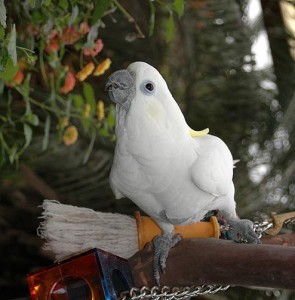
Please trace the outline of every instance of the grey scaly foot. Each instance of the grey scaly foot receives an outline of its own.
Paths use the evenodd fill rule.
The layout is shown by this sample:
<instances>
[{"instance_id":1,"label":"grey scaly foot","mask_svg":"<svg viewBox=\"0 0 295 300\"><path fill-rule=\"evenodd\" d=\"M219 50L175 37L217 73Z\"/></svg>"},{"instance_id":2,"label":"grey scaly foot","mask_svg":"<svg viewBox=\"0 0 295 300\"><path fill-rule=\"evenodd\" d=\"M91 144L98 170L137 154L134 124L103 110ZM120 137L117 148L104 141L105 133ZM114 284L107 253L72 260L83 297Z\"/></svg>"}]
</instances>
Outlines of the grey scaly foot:
<instances>
[{"instance_id":1,"label":"grey scaly foot","mask_svg":"<svg viewBox=\"0 0 295 300\"><path fill-rule=\"evenodd\" d=\"M155 237L153 241L154 250L153 271L154 277L158 286L160 285L160 270L164 273L166 266L166 260L168 256L170 249L176 245L181 239L181 235L176 235L175 236L173 232L172 233L164 234L160 236Z\"/></svg>"},{"instance_id":2,"label":"grey scaly foot","mask_svg":"<svg viewBox=\"0 0 295 300\"><path fill-rule=\"evenodd\" d=\"M229 226L230 224L230 228L228 232L229 238L237 242L245 242L253 244L260 244L261 242L254 230L253 224L250 220L244 219L240 220L230 221L228 221Z\"/></svg>"}]
</instances>

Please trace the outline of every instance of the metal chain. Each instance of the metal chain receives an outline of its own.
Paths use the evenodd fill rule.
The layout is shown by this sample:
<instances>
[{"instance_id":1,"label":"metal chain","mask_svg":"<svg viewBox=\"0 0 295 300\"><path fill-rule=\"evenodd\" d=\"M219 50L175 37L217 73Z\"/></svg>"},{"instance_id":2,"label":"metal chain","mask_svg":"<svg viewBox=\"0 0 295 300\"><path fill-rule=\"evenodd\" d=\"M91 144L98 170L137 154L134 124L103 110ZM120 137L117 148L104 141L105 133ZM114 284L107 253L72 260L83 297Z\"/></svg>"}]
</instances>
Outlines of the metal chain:
<instances>
[{"instance_id":1,"label":"metal chain","mask_svg":"<svg viewBox=\"0 0 295 300\"><path fill-rule=\"evenodd\" d=\"M187 299L192 297L196 297L202 295L210 294L214 294L218 292L227 290L231 286L207 285L201 285L203 286L181 287L173 287L173 288L166 286L160 287L156 286L149 288L144 286L141 288L133 288L129 291L121 293L119 300L132 300L149 299L156 300L161 299L165 300L180 299Z\"/></svg>"},{"instance_id":2,"label":"metal chain","mask_svg":"<svg viewBox=\"0 0 295 300\"><path fill-rule=\"evenodd\" d=\"M264 221L260 222L257 221L253 222L253 224L254 230L257 235L259 239L261 238L263 233L268 229L272 227L273 227L273 222L271 221Z\"/></svg>"},{"instance_id":3,"label":"metal chain","mask_svg":"<svg viewBox=\"0 0 295 300\"><path fill-rule=\"evenodd\" d=\"M286 221L285 222L285 223L287 226L289 228L295 225L295 218L291 218L293 219L290 219Z\"/></svg>"},{"instance_id":4,"label":"metal chain","mask_svg":"<svg viewBox=\"0 0 295 300\"><path fill-rule=\"evenodd\" d=\"M263 232L273 227L279 230L279 232L282 228L282 226L287 225L287 227L290 227L295 225L295 212L290 212L288 213L278 214L274 214L272 218L274 219L272 220L265 220L261 222L253 222L254 226L254 230L259 237L260 239L261 237ZM276 220L278 222L275 222L275 218ZM275 227L277 226L278 228Z\"/></svg>"},{"instance_id":5,"label":"metal chain","mask_svg":"<svg viewBox=\"0 0 295 300\"><path fill-rule=\"evenodd\" d=\"M161 299L165 300L169 300L178 299L176 300L184 299L188 299L192 297L195 297L208 294L214 294L218 292L227 290L231 286L211 285L200 285L202 286L180 287L174 287L162 286L164 287L155 286L151 288L144 286L141 288L132 288L130 291L122 292L119 298L121 300L137 300L146 299L157 300ZM273 221L264 221L260 222L256 221L253 224L254 230L258 237L261 238L264 231L265 231L273 226ZM225 226L221 226L221 230L228 230L229 228ZM295 223L295 218L291 220L290 219L290 223Z\"/></svg>"}]
</instances>

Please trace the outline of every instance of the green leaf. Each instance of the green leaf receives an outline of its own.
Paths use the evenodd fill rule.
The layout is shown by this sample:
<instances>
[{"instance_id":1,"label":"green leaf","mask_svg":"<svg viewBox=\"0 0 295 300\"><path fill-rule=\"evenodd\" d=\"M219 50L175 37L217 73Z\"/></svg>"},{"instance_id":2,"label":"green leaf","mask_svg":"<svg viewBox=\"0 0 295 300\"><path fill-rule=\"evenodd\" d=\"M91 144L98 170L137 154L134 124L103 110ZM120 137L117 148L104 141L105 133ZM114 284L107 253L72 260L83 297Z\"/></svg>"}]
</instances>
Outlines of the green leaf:
<instances>
[{"instance_id":1,"label":"green leaf","mask_svg":"<svg viewBox=\"0 0 295 300\"><path fill-rule=\"evenodd\" d=\"M114 105L110 105L109 108L108 117L107 115L107 120L108 128L113 129L115 125L115 109Z\"/></svg>"},{"instance_id":2,"label":"green leaf","mask_svg":"<svg viewBox=\"0 0 295 300\"><path fill-rule=\"evenodd\" d=\"M174 21L173 14L171 11L170 14L166 24L167 28L166 41L169 42L173 39L175 32L175 26Z\"/></svg>"},{"instance_id":3,"label":"green leaf","mask_svg":"<svg viewBox=\"0 0 295 300\"><path fill-rule=\"evenodd\" d=\"M89 104L91 109L90 111L93 112L95 108L96 104L94 91L92 86L89 84L85 82L83 82L83 92L86 102L87 103Z\"/></svg>"},{"instance_id":4,"label":"green leaf","mask_svg":"<svg viewBox=\"0 0 295 300\"><path fill-rule=\"evenodd\" d=\"M65 10L67 10L69 5L68 0L59 0L59 2L58 2L60 7Z\"/></svg>"},{"instance_id":5,"label":"green leaf","mask_svg":"<svg viewBox=\"0 0 295 300\"><path fill-rule=\"evenodd\" d=\"M35 3L37 8L41 8L43 4L43 0L35 0Z\"/></svg>"},{"instance_id":6,"label":"green leaf","mask_svg":"<svg viewBox=\"0 0 295 300\"><path fill-rule=\"evenodd\" d=\"M180 18L183 15L184 11L184 0L174 0L174 8Z\"/></svg>"},{"instance_id":7,"label":"green leaf","mask_svg":"<svg viewBox=\"0 0 295 300\"><path fill-rule=\"evenodd\" d=\"M100 24L98 21L97 23L96 23L92 26L91 27L91 28L87 36L87 41L84 45L84 47L92 47L94 43L94 42L98 35L98 31Z\"/></svg>"},{"instance_id":8,"label":"green leaf","mask_svg":"<svg viewBox=\"0 0 295 300\"><path fill-rule=\"evenodd\" d=\"M70 98L68 99L67 100L65 114L65 116L69 118L70 116L72 104L72 99Z\"/></svg>"},{"instance_id":9,"label":"green leaf","mask_svg":"<svg viewBox=\"0 0 295 300\"><path fill-rule=\"evenodd\" d=\"M32 125L34 126L38 126L39 124L39 117L37 115L30 112L30 114L29 112L26 116L26 121Z\"/></svg>"},{"instance_id":10,"label":"green leaf","mask_svg":"<svg viewBox=\"0 0 295 300\"><path fill-rule=\"evenodd\" d=\"M86 164L89 159L90 156L93 150L94 145L96 138L96 132L97 131L93 130L90 143L86 152L83 160L83 164Z\"/></svg>"},{"instance_id":11,"label":"green leaf","mask_svg":"<svg viewBox=\"0 0 295 300\"><path fill-rule=\"evenodd\" d=\"M29 0L30 5L33 9L35 6L35 0Z\"/></svg>"},{"instance_id":12,"label":"green leaf","mask_svg":"<svg viewBox=\"0 0 295 300\"><path fill-rule=\"evenodd\" d=\"M16 46L16 36L15 25L13 25L13 27L11 31L8 35L6 41L5 39L6 45L6 47L2 47L0 51L0 79L7 80L9 80L13 78L16 73L18 69L17 61Z\"/></svg>"},{"instance_id":13,"label":"green leaf","mask_svg":"<svg viewBox=\"0 0 295 300\"><path fill-rule=\"evenodd\" d=\"M83 117L81 121L83 128L85 132L88 132L89 129L91 124L91 120L88 118Z\"/></svg>"},{"instance_id":14,"label":"green leaf","mask_svg":"<svg viewBox=\"0 0 295 300\"><path fill-rule=\"evenodd\" d=\"M43 19L42 15L39 11L35 10L34 10L31 15L31 19L33 24L36 25L37 25L43 21Z\"/></svg>"},{"instance_id":15,"label":"green leaf","mask_svg":"<svg viewBox=\"0 0 295 300\"><path fill-rule=\"evenodd\" d=\"M9 158L10 163L13 164L18 158L18 148L16 144L14 144L12 148L10 148L8 152Z\"/></svg>"},{"instance_id":16,"label":"green leaf","mask_svg":"<svg viewBox=\"0 0 295 300\"><path fill-rule=\"evenodd\" d=\"M149 29L149 36L152 36L154 32L155 22L155 7L153 2L152 1L148 2L150 3L150 12Z\"/></svg>"},{"instance_id":17,"label":"green leaf","mask_svg":"<svg viewBox=\"0 0 295 300\"><path fill-rule=\"evenodd\" d=\"M79 9L77 5L74 5L72 9L72 12L69 20L69 24L67 25L71 26L73 24L77 17L79 13Z\"/></svg>"},{"instance_id":18,"label":"green leaf","mask_svg":"<svg viewBox=\"0 0 295 300\"><path fill-rule=\"evenodd\" d=\"M32 8L40 8L43 4L43 0L29 0L29 2Z\"/></svg>"},{"instance_id":19,"label":"green leaf","mask_svg":"<svg viewBox=\"0 0 295 300\"><path fill-rule=\"evenodd\" d=\"M24 123L23 126L24 133L25 139L25 144L23 148L23 150L29 146L31 142L33 133L31 126L30 126L26 123Z\"/></svg>"},{"instance_id":20,"label":"green leaf","mask_svg":"<svg viewBox=\"0 0 295 300\"><path fill-rule=\"evenodd\" d=\"M2 95L4 90L4 81L2 80L0 80L0 95Z\"/></svg>"},{"instance_id":21,"label":"green leaf","mask_svg":"<svg viewBox=\"0 0 295 300\"><path fill-rule=\"evenodd\" d=\"M45 7L49 7L51 4L51 0L44 0L43 4Z\"/></svg>"},{"instance_id":22,"label":"green leaf","mask_svg":"<svg viewBox=\"0 0 295 300\"><path fill-rule=\"evenodd\" d=\"M6 47L2 47L0 50L0 72L3 72L6 67L7 62L9 57L8 54Z\"/></svg>"},{"instance_id":23,"label":"green leaf","mask_svg":"<svg viewBox=\"0 0 295 300\"><path fill-rule=\"evenodd\" d=\"M101 127L101 129L99 131L99 135L102 137L108 137L109 135L109 133L106 127Z\"/></svg>"},{"instance_id":24,"label":"green leaf","mask_svg":"<svg viewBox=\"0 0 295 300\"><path fill-rule=\"evenodd\" d=\"M16 34L15 25L13 25L12 29L8 36L8 44L7 46L8 54L11 58L14 65L17 66L17 61L16 44Z\"/></svg>"},{"instance_id":25,"label":"green leaf","mask_svg":"<svg viewBox=\"0 0 295 300\"><path fill-rule=\"evenodd\" d=\"M31 109L30 100L29 102L30 85L30 81L31 75L29 72L25 79L22 85L22 90L23 100L24 100L26 105L26 109L24 115L26 117L32 114Z\"/></svg>"},{"instance_id":26,"label":"green leaf","mask_svg":"<svg viewBox=\"0 0 295 300\"><path fill-rule=\"evenodd\" d=\"M0 115L0 120L5 123L9 120L8 119L6 116Z\"/></svg>"},{"instance_id":27,"label":"green leaf","mask_svg":"<svg viewBox=\"0 0 295 300\"><path fill-rule=\"evenodd\" d=\"M92 18L91 24L94 25L104 14L107 9L110 5L111 1L109 0L96 0L95 6Z\"/></svg>"},{"instance_id":28,"label":"green leaf","mask_svg":"<svg viewBox=\"0 0 295 300\"><path fill-rule=\"evenodd\" d=\"M0 168L4 166L6 162L6 158L5 155L6 157L4 149L2 147L1 151L2 153L0 155Z\"/></svg>"},{"instance_id":29,"label":"green leaf","mask_svg":"<svg viewBox=\"0 0 295 300\"><path fill-rule=\"evenodd\" d=\"M2 147L1 146L2 150L3 150L3 149L7 151L9 150L9 148L7 144L3 135L2 131L0 129L0 140Z\"/></svg>"},{"instance_id":30,"label":"green leaf","mask_svg":"<svg viewBox=\"0 0 295 300\"><path fill-rule=\"evenodd\" d=\"M45 121L44 131L44 135L42 143L42 151L43 151L47 150L49 143L49 137L51 122L51 118L49 114L48 114Z\"/></svg>"},{"instance_id":31,"label":"green leaf","mask_svg":"<svg viewBox=\"0 0 295 300\"><path fill-rule=\"evenodd\" d=\"M30 85L31 73L28 73L22 85L23 93L26 97L28 97L30 93Z\"/></svg>"},{"instance_id":32,"label":"green leaf","mask_svg":"<svg viewBox=\"0 0 295 300\"><path fill-rule=\"evenodd\" d=\"M5 35L5 31L3 26L1 24L0 26L0 41L2 41L4 39Z\"/></svg>"},{"instance_id":33,"label":"green leaf","mask_svg":"<svg viewBox=\"0 0 295 300\"><path fill-rule=\"evenodd\" d=\"M5 80L7 81L12 79L15 75L18 69L18 66L13 64L12 58L8 56L7 59L5 66L1 65L0 63L0 65L3 69L1 70L1 67L0 69L0 79Z\"/></svg>"},{"instance_id":34,"label":"green leaf","mask_svg":"<svg viewBox=\"0 0 295 300\"><path fill-rule=\"evenodd\" d=\"M34 65L34 64L37 60L37 56L34 54L28 52L24 52L26 53L26 62L27 60L28 64L33 65Z\"/></svg>"},{"instance_id":35,"label":"green leaf","mask_svg":"<svg viewBox=\"0 0 295 300\"><path fill-rule=\"evenodd\" d=\"M8 119L11 124L13 124L14 123L12 115L14 110L13 105L13 98L11 90L9 90L7 94L8 97L7 98L8 102L7 100L7 105L6 114Z\"/></svg>"},{"instance_id":36,"label":"green leaf","mask_svg":"<svg viewBox=\"0 0 295 300\"><path fill-rule=\"evenodd\" d=\"M5 27L6 29L6 8L4 2L4 0L0 0L0 23L4 29Z\"/></svg>"},{"instance_id":37,"label":"green leaf","mask_svg":"<svg viewBox=\"0 0 295 300\"><path fill-rule=\"evenodd\" d=\"M74 104L76 108L81 108L83 107L84 101L82 96L78 94L74 95L73 98Z\"/></svg>"}]
</instances>

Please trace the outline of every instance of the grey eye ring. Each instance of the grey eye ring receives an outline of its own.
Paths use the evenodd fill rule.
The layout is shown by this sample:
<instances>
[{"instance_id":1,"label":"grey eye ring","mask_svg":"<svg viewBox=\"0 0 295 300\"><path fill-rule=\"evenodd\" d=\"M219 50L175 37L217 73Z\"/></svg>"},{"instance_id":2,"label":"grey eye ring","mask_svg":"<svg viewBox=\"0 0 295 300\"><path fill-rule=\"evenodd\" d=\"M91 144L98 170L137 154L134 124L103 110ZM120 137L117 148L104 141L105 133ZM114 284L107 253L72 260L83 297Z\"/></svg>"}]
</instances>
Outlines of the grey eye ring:
<instances>
[{"instance_id":1,"label":"grey eye ring","mask_svg":"<svg viewBox=\"0 0 295 300\"><path fill-rule=\"evenodd\" d=\"M155 83L151 82L153 81L148 80L144 81L141 85L141 88L142 92L148 95L150 95L154 93L156 88L156 87Z\"/></svg>"}]
</instances>

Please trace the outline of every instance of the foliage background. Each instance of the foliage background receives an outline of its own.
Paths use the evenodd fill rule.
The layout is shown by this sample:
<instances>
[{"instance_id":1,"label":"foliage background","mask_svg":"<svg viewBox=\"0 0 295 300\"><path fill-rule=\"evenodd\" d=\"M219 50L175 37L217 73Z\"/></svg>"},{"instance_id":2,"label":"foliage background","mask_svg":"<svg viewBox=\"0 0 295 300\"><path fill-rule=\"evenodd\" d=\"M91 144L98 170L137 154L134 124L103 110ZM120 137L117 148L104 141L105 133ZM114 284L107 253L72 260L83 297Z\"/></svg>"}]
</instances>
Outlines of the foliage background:
<instances>
[{"instance_id":1,"label":"foliage background","mask_svg":"<svg viewBox=\"0 0 295 300\"><path fill-rule=\"evenodd\" d=\"M0 228L1 232L0 245L1 257L0 290L1 300L29 295L24 274L51 263L50 255L41 250L42 241L36 236L41 204L44 198L57 199L64 203L93 208L97 210L132 214L135 207L128 199L115 201L108 183L108 178L115 141L114 132L114 107L110 104L104 89L105 80L110 73L137 60L146 61L160 70L183 111L190 126L196 129L210 128L211 133L220 137L227 143L235 158L240 159L235 172L236 199L240 216L254 219L270 212L294 210L295 205L294 124L295 99L294 94L294 61L289 50L289 43L295 38L283 22L279 2L290 2L294 7L293 1L261 1L264 13L250 24L247 13L247 1L217 0L134 1L98 0L81 1L77 0L34 0L8 1L0 0ZM252 50L253 42L266 25L274 64L258 70ZM273 298L292 299L292 293L287 291L256 291L238 288L234 288L217 296L226 299ZM97 69L83 80L79 80L85 73L84 67Z\"/></svg>"}]
</instances>

